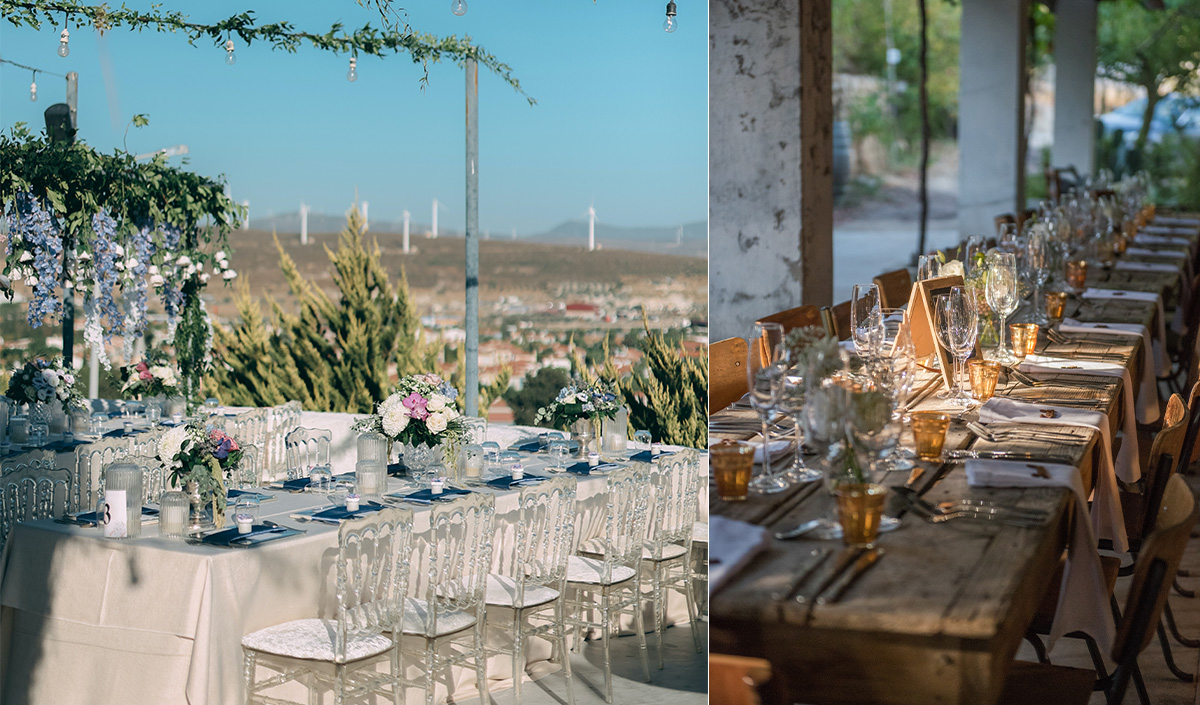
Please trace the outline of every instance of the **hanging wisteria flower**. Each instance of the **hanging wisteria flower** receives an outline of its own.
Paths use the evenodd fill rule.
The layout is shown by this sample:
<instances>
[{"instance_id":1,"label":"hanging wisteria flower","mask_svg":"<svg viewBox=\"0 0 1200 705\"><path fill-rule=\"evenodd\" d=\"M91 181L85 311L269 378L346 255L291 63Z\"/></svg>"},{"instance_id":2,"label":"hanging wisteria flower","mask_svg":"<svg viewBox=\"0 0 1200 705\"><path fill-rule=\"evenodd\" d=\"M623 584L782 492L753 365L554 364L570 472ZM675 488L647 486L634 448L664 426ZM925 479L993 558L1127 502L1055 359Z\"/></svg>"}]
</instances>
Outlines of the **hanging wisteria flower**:
<instances>
[{"instance_id":1,"label":"hanging wisteria flower","mask_svg":"<svg viewBox=\"0 0 1200 705\"><path fill-rule=\"evenodd\" d=\"M20 264L29 284L33 289L33 297L27 312L27 320L32 327L39 327L48 316L55 320L61 315L62 305L57 293L59 277L62 271L62 235L55 222L51 212L43 208L39 200L30 193L17 194L9 213L9 237L6 246L9 270ZM18 252L15 263L13 255Z\"/></svg>"}]
</instances>

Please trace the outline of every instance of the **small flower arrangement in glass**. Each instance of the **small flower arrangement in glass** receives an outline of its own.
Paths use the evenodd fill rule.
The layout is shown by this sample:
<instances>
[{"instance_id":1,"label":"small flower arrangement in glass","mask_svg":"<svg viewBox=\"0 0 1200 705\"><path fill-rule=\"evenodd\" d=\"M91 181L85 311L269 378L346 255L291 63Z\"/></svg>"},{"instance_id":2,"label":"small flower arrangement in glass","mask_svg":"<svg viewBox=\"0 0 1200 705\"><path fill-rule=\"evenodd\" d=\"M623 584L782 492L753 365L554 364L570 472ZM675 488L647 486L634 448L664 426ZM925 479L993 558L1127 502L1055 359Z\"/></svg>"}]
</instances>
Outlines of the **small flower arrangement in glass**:
<instances>
[{"instance_id":1,"label":"small flower arrangement in glass","mask_svg":"<svg viewBox=\"0 0 1200 705\"><path fill-rule=\"evenodd\" d=\"M236 472L244 452L237 440L217 428L207 428L202 421L191 421L186 424L170 429L163 434L158 444L157 457L163 463L172 487L183 487L192 498L193 526L197 525L196 516L206 504L211 507L214 524L219 527L223 525L227 499L226 480Z\"/></svg>"},{"instance_id":2,"label":"small flower arrangement in glass","mask_svg":"<svg viewBox=\"0 0 1200 705\"><path fill-rule=\"evenodd\" d=\"M160 352L152 352L135 365L128 365L120 368L121 380L121 393L127 399L161 396L171 397L180 395L179 380L174 368L170 366L167 356Z\"/></svg>"},{"instance_id":3,"label":"small flower arrangement in glass","mask_svg":"<svg viewBox=\"0 0 1200 705\"><path fill-rule=\"evenodd\" d=\"M580 458L586 458L589 450L593 448L600 453L602 435L601 426L602 419L615 419L623 405L620 399L612 389L599 384L587 385L572 385L561 389L555 399L537 411L535 418L535 425L545 425L564 430L572 430L584 441L580 445Z\"/></svg>"},{"instance_id":4,"label":"small flower arrangement in glass","mask_svg":"<svg viewBox=\"0 0 1200 705\"><path fill-rule=\"evenodd\" d=\"M405 462L409 469L420 472L438 464L436 454L428 453L429 449L442 448L442 460L447 463L453 458L466 435L467 428L454 403L459 393L451 383L434 374L410 375L399 380L393 393L377 406L377 413L356 420L352 427L355 431L380 433L393 442L400 442L405 450ZM416 462L420 467L413 468L413 459L420 459Z\"/></svg>"},{"instance_id":5,"label":"small flower arrangement in glass","mask_svg":"<svg viewBox=\"0 0 1200 705\"><path fill-rule=\"evenodd\" d=\"M66 364L64 358L58 357L51 360L39 357L14 371L5 395L17 403L26 403L32 406L49 403L56 400L63 403L65 407L81 408L86 406L83 396L75 389L76 379L72 371Z\"/></svg>"}]
</instances>

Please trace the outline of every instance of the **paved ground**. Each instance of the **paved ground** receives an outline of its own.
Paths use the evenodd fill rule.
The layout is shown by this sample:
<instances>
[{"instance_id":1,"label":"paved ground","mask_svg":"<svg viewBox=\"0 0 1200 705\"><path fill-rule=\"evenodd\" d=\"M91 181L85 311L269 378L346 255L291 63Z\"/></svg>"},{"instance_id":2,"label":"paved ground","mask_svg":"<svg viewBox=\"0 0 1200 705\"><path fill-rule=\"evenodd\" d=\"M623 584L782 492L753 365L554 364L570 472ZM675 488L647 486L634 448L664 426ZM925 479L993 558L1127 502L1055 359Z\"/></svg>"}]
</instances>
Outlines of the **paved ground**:
<instances>
[{"instance_id":1,"label":"paved ground","mask_svg":"<svg viewBox=\"0 0 1200 705\"><path fill-rule=\"evenodd\" d=\"M653 634L648 634L651 665L651 683L643 683L637 639L629 635L612 641L611 656L613 667L614 705L707 705L707 653L696 653L690 629L687 625L668 628L664 634L665 666L662 671L655 668L655 647ZM603 652L599 641L588 641L580 654L572 654L575 705L604 705ZM558 673L552 673L536 681L523 683L521 705L566 705L565 679ZM489 693L492 705L515 705L512 689ZM707 624L701 621L698 626L702 631L702 643L707 645ZM477 699L463 702L477 704Z\"/></svg>"},{"instance_id":2,"label":"paved ground","mask_svg":"<svg viewBox=\"0 0 1200 705\"><path fill-rule=\"evenodd\" d=\"M835 225L834 232L834 302L844 301L850 298L852 288L855 283L869 283L875 275L908 265L917 247L917 223L894 220L873 220L857 220ZM955 219L930 220L927 232L925 251L955 245L960 240Z\"/></svg>"}]
</instances>

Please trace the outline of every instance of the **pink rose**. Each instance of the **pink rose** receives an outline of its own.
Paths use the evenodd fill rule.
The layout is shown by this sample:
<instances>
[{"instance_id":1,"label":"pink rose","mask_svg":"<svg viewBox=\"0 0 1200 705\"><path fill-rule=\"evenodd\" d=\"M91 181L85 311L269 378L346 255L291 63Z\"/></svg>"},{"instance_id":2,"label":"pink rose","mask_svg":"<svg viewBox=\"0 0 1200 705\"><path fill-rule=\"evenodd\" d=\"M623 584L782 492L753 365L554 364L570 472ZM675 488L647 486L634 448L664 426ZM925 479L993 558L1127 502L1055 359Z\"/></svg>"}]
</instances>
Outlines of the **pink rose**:
<instances>
[{"instance_id":1,"label":"pink rose","mask_svg":"<svg viewBox=\"0 0 1200 705\"><path fill-rule=\"evenodd\" d=\"M426 407L428 402L424 397L414 391L402 401L403 406L410 410L409 415L413 418L419 420L424 420L429 414Z\"/></svg>"},{"instance_id":2,"label":"pink rose","mask_svg":"<svg viewBox=\"0 0 1200 705\"><path fill-rule=\"evenodd\" d=\"M140 372L145 373L148 369L148 364L144 361L137 364L135 369Z\"/></svg>"},{"instance_id":3,"label":"pink rose","mask_svg":"<svg viewBox=\"0 0 1200 705\"><path fill-rule=\"evenodd\" d=\"M144 381L148 381L153 379L153 375L147 370L143 370L139 372L139 379Z\"/></svg>"}]
</instances>

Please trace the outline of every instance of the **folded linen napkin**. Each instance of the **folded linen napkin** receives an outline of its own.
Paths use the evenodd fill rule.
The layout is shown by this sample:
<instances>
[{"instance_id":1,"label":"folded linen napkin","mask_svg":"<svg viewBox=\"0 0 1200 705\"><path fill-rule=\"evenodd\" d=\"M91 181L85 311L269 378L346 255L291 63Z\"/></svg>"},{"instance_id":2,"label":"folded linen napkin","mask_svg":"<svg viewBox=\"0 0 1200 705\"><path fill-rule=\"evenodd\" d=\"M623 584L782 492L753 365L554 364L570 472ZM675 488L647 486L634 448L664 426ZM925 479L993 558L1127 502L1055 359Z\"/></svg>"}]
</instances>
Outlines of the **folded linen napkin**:
<instances>
[{"instance_id":1,"label":"folded linen napkin","mask_svg":"<svg viewBox=\"0 0 1200 705\"><path fill-rule=\"evenodd\" d=\"M979 408L979 420L983 423L1017 422L1022 423L1079 426L1092 428L1101 432L1100 451L1100 466L1094 483L1092 521L1094 531L1099 538L1110 540L1118 552L1129 550L1116 479L1119 475L1126 482L1136 481L1139 477L1136 452L1131 461L1123 451L1121 458L1126 464L1119 469L1114 463L1112 455L1112 441L1107 414L1102 412L1039 404L998 397L994 397Z\"/></svg>"},{"instance_id":2,"label":"folded linen napkin","mask_svg":"<svg viewBox=\"0 0 1200 705\"><path fill-rule=\"evenodd\" d=\"M1137 443L1137 413L1133 395L1133 387L1130 373L1124 365L1101 361L1058 358L1037 354L1031 354L1019 365L1019 369L1030 374L1047 373L1101 375L1121 378L1123 383L1123 396L1125 408L1121 432L1124 438L1119 460L1128 453L1137 469L1139 477L1141 472ZM1157 411L1157 397L1153 406ZM1126 450L1125 446L1133 446L1130 450ZM1157 395L1156 386L1152 387Z\"/></svg>"},{"instance_id":3,"label":"folded linen napkin","mask_svg":"<svg viewBox=\"0 0 1200 705\"><path fill-rule=\"evenodd\" d=\"M1136 403L1137 422L1145 424L1155 423L1160 416L1156 378L1156 369L1158 374L1165 374L1169 372L1161 345L1151 340L1147 328L1139 324L1101 323L1082 322L1066 317L1060 324L1059 330L1064 333L1106 334L1110 335L1142 337L1145 349L1150 350L1151 354L1143 355L1142 377L1139 394Z\"/></svg>"},{"instance_id":4,"label":"folded linen napkin","mask_svg":"<svg viewBox=\"0 0 1200 705\"><path fill-rule=\"evenodd\" d=\"M1056 464L1038 464L998 460L973 460L966 463L967 483L973 487L1041 487L1054 486L1069 488L1075 495L1076 509L1069 533L1067 559L1047 648L1052 649L1059 636L1075 631L1082 631L1093 637L1099 645L1101 653L1108 654L1115 636L1115 625L1109 605L1109 596L1097 549L1097 543L1090 522L1080 519L1089 513L1079 471L1071 466Z\"/></svg>"},{"instance_id":5,"label":"folded linen napkin","mask_svg":"<svg viewBox=\"0 0 1200 705\"><path fill-rule=\"evenodd\" d=\"M714 593L718 590L733 576L748 564L750 560L765 548L769 534L764 528L721 516L711 516L709 527L709 543L710 557L709 562L710 590Z\"/></svg>"},{"instance_id":6,"label":"folded linen napkin","mask_svg":"<svg viewBox=\"0 0 1200 705\"><path fill-rule=\"evenodd\" d=\"M1200 228L1200 218L1188 216L1179 216L1157 215L1151 225L1145 226L1148 228L1165 227L1169 227L1173 226L1193 229Z\"/></svg>"},{"instance_id":7,"label":"folded linen napkin","mask_svg":"<svg viewBox=\"0 0 1200 705\"><path fill-rule=\"evenodd\" d=\"M1147 229L1137 234L1132 242L1140 244L1155 245L1190 246L1193 241L1188 237L1165 234L1153 233Z\"/></svg>"},{"instance_id":8,"label":"folded linen napkin","mask_svg":"<svg viewBox=\"0 0 1200 705\"><path fill-rule=\"evenodd\" d=\"M1165 313L1161 296L1155 292L1125 291L1114 289L1102 289L1093 287L1086 290L1081 294L1081 298L1106 299L1121 299L1143 301L1156 303L1157 309L1157 325L1155 333L1159 342L1165 350L1166 340L1166 322Z\"/></svg>"},{"instance_id":9,"label":"folded linen napkin","mask_svg":"<svg viewBox=\"0 0 1200 705\"><path fill-rule=\"evenodd\" d=\"M791 450L794 442L787 440L770 441L769 447L770 457L773 464ZM763 450L761 440L749 441L756 446L754 460L755 464L763 464Z\"/></svg>"},{"instance_id":10,"label":"folded linen napkin","mask_svg":"<svg viewBox=\"0 0 1200 705\"><path fill-rule=\"evenodd\" d=\"M1131 256L1151 256L1164 257L1176 259L1185 259L1189 256L1186 252L1175 250L1157 250L1139 247L1127 247L1125 254Z\"/></svg>"},{"instance_id":11,"label":"folded linen napkin","mask_svg":"<svg viewBox=\"0 0 1200 705\"><path fill-rule=\"evenodd\" d=\"M1173 273L1178 271L1178 267L1172 263L1150 262L1145 262L1125 260L1118 260L1114 266L1114 270L1133 271L1168 273Z\"/></svg>"}]
</instances>

